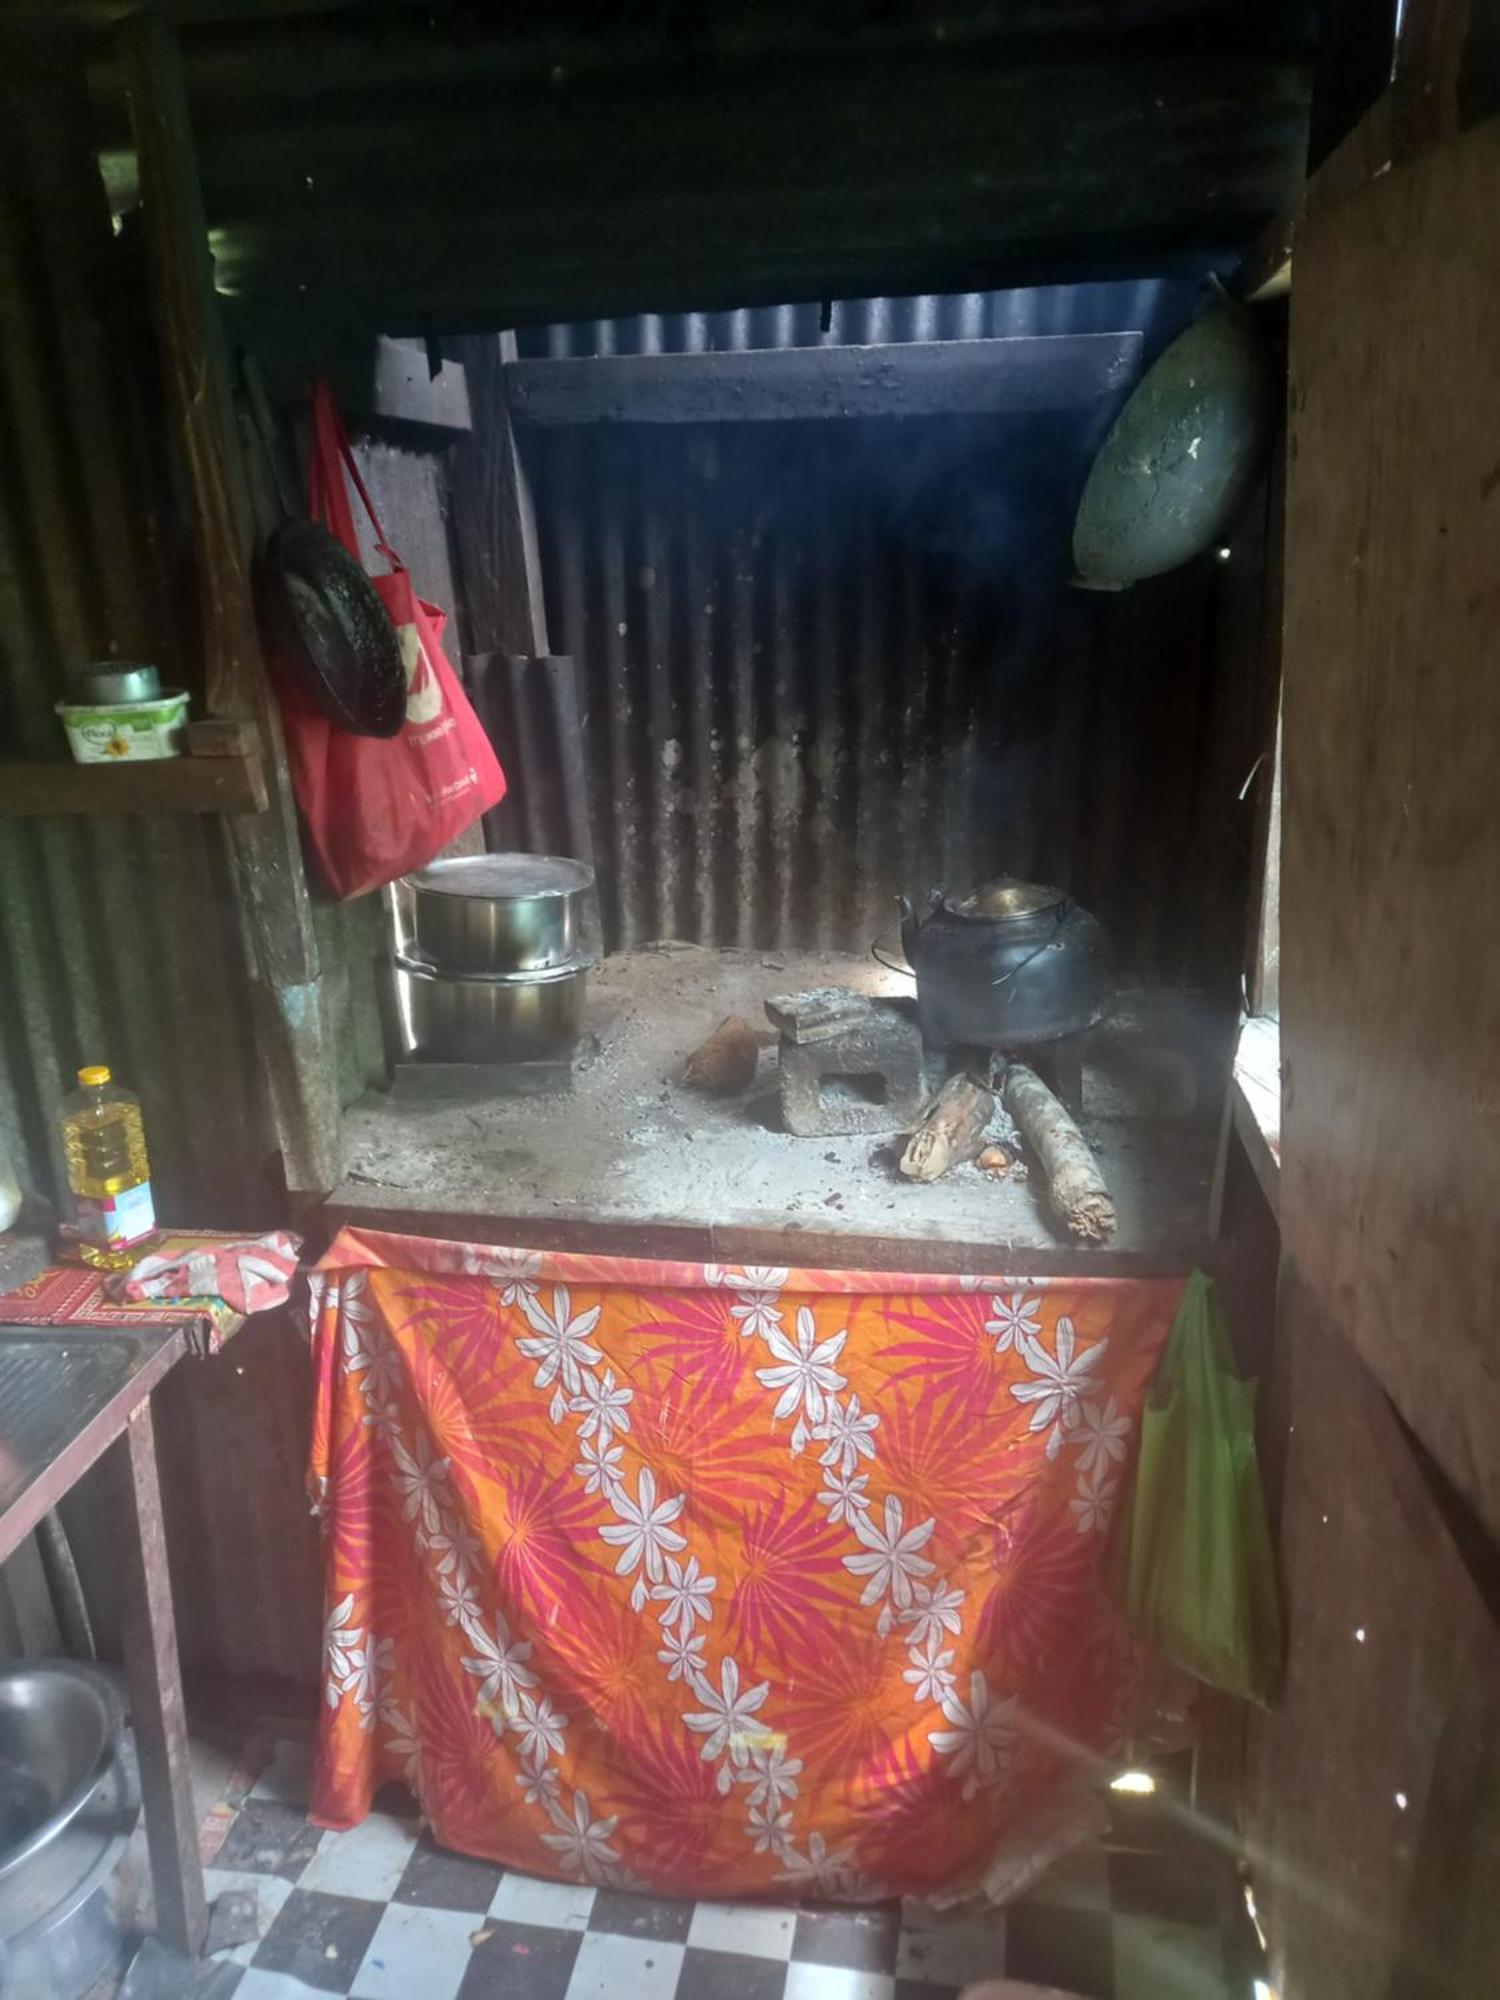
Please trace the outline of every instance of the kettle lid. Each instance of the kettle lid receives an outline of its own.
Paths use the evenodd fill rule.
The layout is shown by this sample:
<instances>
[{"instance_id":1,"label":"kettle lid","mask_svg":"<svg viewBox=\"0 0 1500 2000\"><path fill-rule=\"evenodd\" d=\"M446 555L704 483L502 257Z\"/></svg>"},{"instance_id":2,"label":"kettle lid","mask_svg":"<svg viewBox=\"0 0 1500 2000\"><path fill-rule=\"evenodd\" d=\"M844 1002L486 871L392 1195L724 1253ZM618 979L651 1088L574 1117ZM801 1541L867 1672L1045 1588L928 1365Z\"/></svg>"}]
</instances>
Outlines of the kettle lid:
<instances>
[{"instance_id":1,"label":"kettle lid","mask_svg":"<svg viewBox=\"0 0 1500 2000\"><path fill-rule=\"evenodd\" d=\"M1001 921L1033 916L1055 908L1067 901L1064 891L1054 887L1025 882L1008 875L992 879L961 898L944 898L944 909L957 916L976 921Z\"/></svg>"}]
</instances>

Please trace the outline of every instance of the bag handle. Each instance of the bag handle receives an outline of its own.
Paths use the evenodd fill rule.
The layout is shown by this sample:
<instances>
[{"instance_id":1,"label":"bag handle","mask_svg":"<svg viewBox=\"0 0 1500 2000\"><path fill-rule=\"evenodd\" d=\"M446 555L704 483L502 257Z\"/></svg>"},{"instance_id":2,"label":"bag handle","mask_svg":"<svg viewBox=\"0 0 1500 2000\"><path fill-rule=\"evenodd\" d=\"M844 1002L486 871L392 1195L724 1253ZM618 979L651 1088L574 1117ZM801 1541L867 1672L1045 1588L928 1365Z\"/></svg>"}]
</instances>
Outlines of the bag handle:
<instances>
[{"instance_id":1,"label":"bag handle","mask_svg":"<svg viewBox=\"0 0 1500 2000\"><path fill-rule=\"evenodd\" d=\"M362 502L374 532L376 550L399 572L406 567L389 542L356 462L327 377L319 377L312 389L313 439L310 468L310 505L314 514L324 514L352 555L360 555L352 515L342 483L345 472Z\"/></svg>"}]
</instances>

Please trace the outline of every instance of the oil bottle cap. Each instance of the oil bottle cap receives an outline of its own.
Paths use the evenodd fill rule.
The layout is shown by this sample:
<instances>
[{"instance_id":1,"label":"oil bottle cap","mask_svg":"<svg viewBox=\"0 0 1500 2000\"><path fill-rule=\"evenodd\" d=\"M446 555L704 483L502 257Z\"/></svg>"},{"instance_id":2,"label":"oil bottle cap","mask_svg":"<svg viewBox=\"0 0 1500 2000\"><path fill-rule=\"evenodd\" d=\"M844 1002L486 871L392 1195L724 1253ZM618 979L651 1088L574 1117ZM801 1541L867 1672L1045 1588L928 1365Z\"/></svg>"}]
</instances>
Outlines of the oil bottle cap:
<instances>
[{"instance_id":1,"label":"oil bottle cap","mask_svg":"<svg viewBox=\"0 0 1500 2000\"><path fill-rule=\"evenodd\" d=\"M77 1073L77 1082L86 1087L101 1086L110 1082L112 1073L107 1065L94 1065L81 1068Z\"/></svg>"}]
</instances>

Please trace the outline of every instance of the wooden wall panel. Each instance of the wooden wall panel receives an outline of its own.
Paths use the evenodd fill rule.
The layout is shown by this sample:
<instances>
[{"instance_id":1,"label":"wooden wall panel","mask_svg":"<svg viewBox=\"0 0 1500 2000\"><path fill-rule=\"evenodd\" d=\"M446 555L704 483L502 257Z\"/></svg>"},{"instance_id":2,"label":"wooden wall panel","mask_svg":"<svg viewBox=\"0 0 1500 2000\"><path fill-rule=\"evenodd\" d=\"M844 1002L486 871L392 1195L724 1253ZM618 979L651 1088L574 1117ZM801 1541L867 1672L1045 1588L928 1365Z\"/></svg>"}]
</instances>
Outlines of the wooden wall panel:
<instances>
[{"instance_id":1,"label":"wooden wall panel","mask_svg":"<svg viewBox=\"0 0 1500 2000\"><path fill-rule=\"evenodd\" d=\"M1282 897L1285 1239L1291 1264L1491 1530L1500 1529L1500 780L1500 123L1487 124L1311 211L1298 230L1292 315L1284 677L1285 783Z\"/></svg>"},{"instance_id":2,"label":"wooden wall panel","mask_svg":"<svg viewBox=\"0 0 1500 2000\"><path fill-rule=\"evenodd\" d=\"M1289 1636L1286 1688L1276 1711L1252 1714L1249 1726L1246 1813L1250 1865L1271 1938L1273 1987L1283 2000L1473 2000L1500 1988L1500 1638L1482 1593L1466 1567L1409 1440L1373 1377L1304 1291L1289 1280L1279 1303L1276 1364L1262 1415L1275 1434L1261 1448L1269 1470L1285 1454L1279 1540Z\"/></svg>"}]
</instances>

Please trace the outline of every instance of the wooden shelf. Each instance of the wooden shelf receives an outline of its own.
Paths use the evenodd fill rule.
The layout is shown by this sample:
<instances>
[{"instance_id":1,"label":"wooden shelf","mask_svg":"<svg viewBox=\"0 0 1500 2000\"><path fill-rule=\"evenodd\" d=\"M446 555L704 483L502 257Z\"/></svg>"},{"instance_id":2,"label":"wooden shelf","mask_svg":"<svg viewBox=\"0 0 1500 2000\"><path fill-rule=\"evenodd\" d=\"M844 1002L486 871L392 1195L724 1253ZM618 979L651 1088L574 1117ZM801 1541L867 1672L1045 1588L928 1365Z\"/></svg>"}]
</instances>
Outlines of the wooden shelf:
<instances>
[{"instance_id":1,"label":"wooden shelf","mask_svg":"<svg viewBox=\"0 0 1500 2000\"><path fill-rule=\"evenodd\" d=\"M0 817L68 815L236 814L264 812L269 804L264 770L259 750L231 756L194 756L106 765L87 765L69 761L12 761L0 763Z\"/></svg>"}]
</instances>

